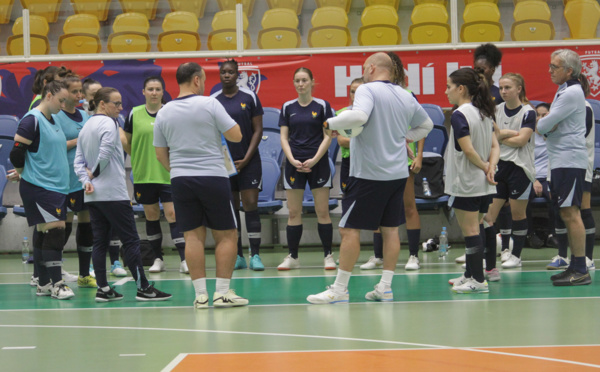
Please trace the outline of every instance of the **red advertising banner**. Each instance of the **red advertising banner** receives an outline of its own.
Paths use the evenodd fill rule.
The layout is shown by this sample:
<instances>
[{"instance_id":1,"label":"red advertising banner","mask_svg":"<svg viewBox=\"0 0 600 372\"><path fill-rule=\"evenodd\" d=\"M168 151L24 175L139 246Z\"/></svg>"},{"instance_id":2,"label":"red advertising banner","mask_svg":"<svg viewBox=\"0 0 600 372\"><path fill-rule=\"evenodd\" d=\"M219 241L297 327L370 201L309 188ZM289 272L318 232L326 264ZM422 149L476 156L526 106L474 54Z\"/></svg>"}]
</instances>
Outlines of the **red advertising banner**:
<instances>
[{"instance_id":1,"label":"red advertising banner","mask_svg":"<svg viewBox=\"0 0 600 372\"><path fill-rule=\"evenodd\" d=\"M334 109L338 109L348 105L348 86L353 79L362 75L362 66L368 54L363 53L245 57L238 59L240 74L238 84L256 92L265 107L280 107L286 101L297 97L292 83L294 71L301 66L312 70L316 85L312 96L328 100ZM178 95L178 87L175 80L175 71L181 62L194 61L206 69L207 78L205 95L220 89L218 66L224 59L199 58L182 60L176 59L97 61L59 62L53 64L66 66L81 76L94 78L104 85L117 88L122 94L126 113L132 107L143 103L142 86L144 79L149 76L160 75L165 80L166 88L165 98L169 100ZM472 50L397 52L403 62L408 78L409 88L418 98L421 103L431 103L446 107L450 106L445 95L447 76L453 71L461 67L472 66L473 60ZM528 99L550 102L557 88L550 80L548 69L551 52L557 48L539 47L535 48L504 48L502 62L493 77L496 82L503 73L517 72L524 76ZM26 112L33 95L31 91L35 70L48 66L48 63L13 63L0 66L1 91L0 102L0 113L21 116ZM600 99L600 46L583 46L575 49L582 58L583 71L589 79L593 98Z\"/></svg>"}]
</instances>

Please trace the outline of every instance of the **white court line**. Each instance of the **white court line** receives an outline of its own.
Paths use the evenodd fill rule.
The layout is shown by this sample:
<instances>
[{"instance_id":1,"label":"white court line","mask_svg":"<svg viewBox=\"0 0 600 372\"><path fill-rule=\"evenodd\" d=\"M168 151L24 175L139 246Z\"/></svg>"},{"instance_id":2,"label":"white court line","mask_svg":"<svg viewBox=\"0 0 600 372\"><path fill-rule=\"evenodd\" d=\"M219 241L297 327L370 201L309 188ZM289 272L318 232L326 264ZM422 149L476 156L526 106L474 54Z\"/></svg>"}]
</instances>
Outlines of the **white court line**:
<instances>
[{"instance_id":1,"label":"white court line","mask_svg":"<svg viewBox=\"0 0 600 372\"><path fill-rule=\"evenodd\" d=\"M146 356L146 354L119 354L120 357L133 357Z\"/></svg>"},{"instance_id":2,"label":"white court line","mask_svg":"<svg viewBox=\"0 0 600 372\"><path fill-rule=\"evenodd\" d=\"M22 346L18 347L2 347L2 350L27 350L36 349L36 346Z\"/></svg>"},{"instance_id":3,"label":"white court line","mask_svg":"<svg viewBox=\"0 0 600 372\"><path fill-rule=\"evenodd\" d=\"M183 361L183 359L189 354L183 353L181 353L179 354L160 371L163 372L169 372L173 370L177 365Z\"/></svg>"},{"instance_id":4,"label":"white court line","mask_svg":"<svg viewBox=\"0 0 600 372\"><path fill-rule=\"evenodd\" d=\"M121 279L114 283L113 282L113 286L120 286L126 283L131 280L133 280L133 277L126 277L122 279Z\"/></svg>"}]
</instances>

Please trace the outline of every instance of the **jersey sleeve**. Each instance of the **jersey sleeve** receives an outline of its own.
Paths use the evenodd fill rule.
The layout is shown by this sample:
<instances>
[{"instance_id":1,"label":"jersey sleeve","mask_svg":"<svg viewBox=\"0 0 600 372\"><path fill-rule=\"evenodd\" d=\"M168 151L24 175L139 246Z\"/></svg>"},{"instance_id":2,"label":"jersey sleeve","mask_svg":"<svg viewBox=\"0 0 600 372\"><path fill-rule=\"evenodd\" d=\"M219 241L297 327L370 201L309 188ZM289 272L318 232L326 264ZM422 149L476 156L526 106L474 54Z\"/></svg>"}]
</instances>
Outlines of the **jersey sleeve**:
<instances>
[{"instance_id":1,"label":"jersey sleeve","mask_svg":"<svg viewBox=\"0 0 600 372\"><path fill-rule=\"evenodd\" d=\"M256 95L254 95L255 101L255 105L254 109L252 113L252 117L260 116L264 115L264 111L260 100L258 96Z\"/></svg>"},{"instance_id":2,"label":"jersey sleeve","mask_svg":"<svg viewBox=\"0 0 600 372\"><path fill-rule=\"evenodd\" d=\"M278 126L280 127L285 126L289 127L289 124L288 117L286 114L286 105L284 104L281 109L280 114Z\"/></svg>"},{"instance_id":3,"label":"jersey sleeve","mask_svg":"<svg viewBox=\"0 0 600 372\"><path fill-rule=\"evenodd\" d=\"M17 129L16 133L20 136L33 142L37 142L35 140L39 138L40 134L39 129L37 118L33 115L28 115L21 120Z\"/></svg>"},{"instance_id":4,"label":"jersey sleeve","mask_svg":"<svg viewBox=\"0 0 600 372\"><path fill-rule=\"evenodd\" d=\"M124 126L123 129L126 133L128 133L132 134L133 128L133 110L132 110L125 120Z\"/></svg>"},{"instance_id":5,"label":"jersey sleeve","mask_svg":"<svg viewBox=\"0 0 600 372\"><path fill-rule=\"evenodd\" d=\"M325 115L324 120L322 121L324 121L332 117L334 117L336 116L335 112L330 105L328 101L325 101L326 107L324 115Z\"/></svg>"},{"instance_id":6,"label":"jersey sleeve","mask_svg":"<svg viewBox=\"0 0 600 372\"><path fill-rule=\"evenodd\" d=\"M463 113L459 111L455 111L451 117L451 125L453 129L455 138L457 140L466 136L470 136L469 126L466 118Z\"/></svg>"},{"instance_id":7,"label":"jersey sleeve","mask_svg":"<svg viewBox=\"0 0 600 372\"><path fill-rule=\"evenodd\" d=\"M527 112L522 123L521 128L527 128L531 129L535 132L536 118L536 112L532 110L528 111Z\"/></svg>"},{"instance_id":8,"label":"jersey sleeve","mask_svg":"<svg viewBox=\"0 0 600 372\"><path fill-rule=\"evenodd\" d=\"M355 99L353 103L353 110L359 110L367 114L369 117L374 107L374 99L372 94L369 88L364 84L357 88L355 95Z\"/></svg>"},{"instance_id":9,"label":"jersey sleeve","mask_svg":"<svg viewBox=\"0 0 600 372\"><path fill-rule=\"evenodd\" d=\"M592 108L586 105L586 135L584 136L588 137L588 136L594 127L594 120L595 122L594 114Z\"/></svg>"}]
</instances>

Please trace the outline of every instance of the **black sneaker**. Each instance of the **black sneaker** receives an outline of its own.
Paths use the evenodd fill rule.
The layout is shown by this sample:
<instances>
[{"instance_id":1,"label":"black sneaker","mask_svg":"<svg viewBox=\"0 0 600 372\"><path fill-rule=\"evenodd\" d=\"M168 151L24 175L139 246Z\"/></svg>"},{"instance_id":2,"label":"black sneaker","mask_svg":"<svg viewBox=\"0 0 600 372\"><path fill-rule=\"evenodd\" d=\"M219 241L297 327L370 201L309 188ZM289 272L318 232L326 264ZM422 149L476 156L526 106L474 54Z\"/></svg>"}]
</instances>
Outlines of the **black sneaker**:
<instances>
[{"instance_id":1,"label":"black sneaker","mask_svg":"<svg viewBox=\"0 0 600 372\"><path fill-rule=\"evenodd\" d=\"M566 270L560 273L553 275L550 277L551 281L561 280L567 277L568 277L575 272L571 267L568 267Z\"/></svg>"},{"instance_id":2,"label":"black sneaker","mask_svg":"<svg viewBox=\"0 0 600 372\"><path fill-rule=\"evenodd\" d=\"M112 288L110 288L108 292L103 291L102 289L98 288L97 291L95 299L96 302L108 302L121 300L123 299L123 295L117 292Z\"/></svg>"},{"instance_id":3,"label":"black sneaker","mask_svg":"<svg viewBox=\"0 0 600 372\"><path fill-rule=\"evenodd\" d=\"M138 289L137 291L136 300L141 301L164 301L169 299L173 296L156 289L153 285L149 285L146 289Z\"/></svg>"},{"instance_id":4,"label":"black sneaker","mask_svg":"<svg viewBox=\"0 0 600 372\"><path fill-rule=\"evenodd\" d=\"M551 248L558 248L558 241L556 237L551 234L550 234L546 240L545 245L546 247Z\"/></svg>"},{"instance_id":5,"label":"black sneaker","mask_svg":"<svg viewBox=\"0 0 600 372\"><path fill-rule=\"evenodd\" d=\"M569 275L566 275L553 281L553 286L570 286L587 285L591 284L591 277L589 272L583 273L578 272L574 270L568 270L566 271L570 271Z\"/></svg>"},{"instance_id":6,"label":"black sneaker","mask_svg":"<svg viewBox=\"0 0 600 372\"><path fill-rule=\"evenodd\" d=\"M527 238L529 245L531 248L538 249L543 247L544 243L535 233L531 233Z\"/></svg>"}]
</instances>

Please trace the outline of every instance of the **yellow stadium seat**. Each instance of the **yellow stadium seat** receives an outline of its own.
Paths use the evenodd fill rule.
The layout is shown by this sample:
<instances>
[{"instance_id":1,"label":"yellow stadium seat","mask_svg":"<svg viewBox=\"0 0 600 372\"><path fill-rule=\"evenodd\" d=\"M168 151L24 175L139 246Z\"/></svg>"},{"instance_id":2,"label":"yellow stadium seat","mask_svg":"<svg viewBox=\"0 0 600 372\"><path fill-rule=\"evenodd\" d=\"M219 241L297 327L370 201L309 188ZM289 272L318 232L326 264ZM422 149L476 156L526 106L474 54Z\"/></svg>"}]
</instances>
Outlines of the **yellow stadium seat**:
<instances>
[{"instance_id":1,"label":"yellow stadium seat","mask_svg":"<svg viewBox=\"0 0 600 372\"><path fill-rule=\"evenodd\" d=\"M489 2L476 2L470 4L466 6L463 15L463 19L465 23L482 21L495 22L500 22L500 12L497 5Z\"/></svg>"},{"instance_id":2,"label":"yellow stadium seat","mask_svg":"<svg viewBox=\"0 0 600 372\"><path fill-rule=\"evenodd\" d=\"M10 22L10 19L14 0L0 0L0 24L6 24Z\"/></svg>"},{"instance_id":3,"label":"yellow stadium seat","mask_svg":"<svg viewBox=\"0 0 600 372\"><path fill-rule=\"evenodd\" d=\"M521 1L516 4L513 14L515 21L520 21L532 19L550 21L551 17L551 13L550 9L548 5L545 1L535 0L529 0L525 1Z\"/></svg>"},{"instance_id":4,"label":"yellow stadium seat","mask_svg":"<svg viewBox=\"0 0 600 372\"><path fill-rule=\"evenodd\" d=\"M299 22L296 12L288 8L275 8L266 11L263 16L261 23L263 29L259 31L257 45L262 49L271 49L298 48L301 43L301 37L297 27Z\"/></svg>"},{"instance_id":5,"label":"yellow stadium seat","mask_svg":"<svg viewBox=\"0 0 600 372\"><path fill-rule=\"evenodd\" d=\"M107 46L109 53L126 53L149 52L151 48L150 40L148 32L150 26L148 20L144 14L132 12L133 13L124 13L117 16L113 24L113 33L109 37Z\"/></svg>"},{"instance_id":6,"label":"yellow stadium seat","mask_svg":"<svg viewBox=\"0 0 600 372\"><path fill-rule=\"evenodd\" d=\"M48 22L44 17L36 15L30 15L30 53L33 55L41 55L48 54L50 50L49 42L47 37L49 30ZM6 47L8 55L24 55L23 26L23 18L19 17L15 21L12 28L13 35L9 36Z\"/></svg>"},{"instance_id":7,"label":"yellow stadium seat","mask_svg":"<svg viewBox=\"0 0 600 372\"><path fill-rule=\"evenodd\" d=\"M63 25L64 35L60 36L58 44L58 51L62 54L78 54L99 53L101 50L101 44L98 35L100 29L100 25L96 16L89 14L78 14L68 17Z\"/></svg>"},{"instance_id":8,"label":"yellow stadium seat","mask_svg":"<svg viewBox=\"0 0 600 372\"><path fill-rule=\"evenodd\" d=\"M571 38L576 39L591 39L596 38L596 29L600 19L600 6L596 0L570 0L566 5L564 12L564 16L569 26L571 34Z\"/></svg>"},{"instance_id":9,"label":"yellow stadium seat","mask_svg":"<svg viewBox=\"0 0 600 372\"><path fill-rule=\"evenodd\" d=\"M365 8L362 13L361 18L362 25L359 30L358 37L359 45L393 45L400 44L402 39L399 27L397 26L398 20L398 14L395 8L388 5L372 5Z\"/></svg>"},{"instance_id":10,"label":"yellow stadium seat","mask_svg":"<svg viewBox=\"0 0 600 372\"><path fill-rule=\"evenodd\" d=\"M108 13L110 2L113 0L70 0L75 13L78 14L91 14L96 16L99 21L106 21L108 17Z\"/></svg>"},{"instance_id":11,"label":"yellow stadium seat","mask_svg":"<svg viewBox=\"0 0 600 372\"><path fill-rule=\"evenodd\" d=\"M411 17L412 24L409 29L409 34L408 39L411 44L421 44L444 43L450 42L451 36L451 30L448 24L448 14L445 6L440 3L422 3L414 7Z\"/></svg>"},{"instance_id":12,"label":"yellow stadium seat","mask_svg":"<svg viewBox=\"0 0 600 372\"><path fill-rule=\"evenodd\" d=\"M488 2L496 4L498 4L498 0L464 0L465 4L466 5L477 2ZM513 0L516 1L523 1L521 0ZM540 1L546 1L544 0L537 0Z\"/></svg>"},{"instance_id":13,"label":"yellow stadium seat","mask_svg":"<svg viewBox=\"0 0 600 372\"><path fill-rule=\"evenodd\" d=\"M309 47L334 47L349 46L351 43L351 37L349 29L347 28L348 18L345 9L338 7L323 7L315 9L313 13L311 20L312 27L309 31L307 40Z\"/></svg>"},{"instance_id":14,"label":"yellow stadium seat","mask_svg":"<svg viewBox=\"0 0 600 372\"><path fill-rule=\"evenodd\" d=\"M124 13L128 13L132 12L145 14L149 20L154 20L156 16L157 8L158 4L158 0L119 0Z\"/></svg>"},{"instance_id":15,"label":"yellow stadium seat","mask_svg":"<svg viewBox=\"0 0 600 372\"><path fill-rule=\"evenodd\" d=\"M49 23L53 23L57 21L59 11L62 0L21 0L22 7L29 10L30 15L38 15L44 17Z\"/></svg>"},{"instance_id":16,"label":"yellow stadium seat","mask_svg":"<svg viewBox=\"0 0 600 372\"><path fill-rule=\"evenodd\" d=\"M170 6L171 12L182 11L186 11L195 14L197 18L203 18L207 1L208 0L169 0L169 4Z\"/></svg>"},{"instance_id":17,"label":"yellow stadium seat","mask_svg":"<svg viewBox=\"0 0 600 372\"><path fill-rule=\"evenodd\" d=\"M445 6L439 3L426 3L424 4L416 5L413 9L411 16L411 20L413 24L429 22L440 23L447 23L448 19L448 13Z\"/></svg>"},{"instance_id":18,"label":"yellow stadium seat","mask_svg":"<svg viewBox=\"0 0 600 372\"><path fill-rule=\"evenodd\" d=\"M183 11L179 11L166 14L162 26L163 32L158 37L158 42L157 46L159 51L166 51L170 52L183 51L195 51L200 50L201 44L198 32L199 24L198 19L194 13Z\"/></svg>"},{"instance_id":19,"label":"yellow stadium seat","mask_svg":"<svg viewBox=\"0 0 600 372\"><path fill-rule=\"evenodd\" d=\"M514 22L511 28L511 37L513 41L525 41L548 40L554 40L555 36L555 30L552 22L545 20L525 20Z\"/></svg>"},{"instance_id":20,"label":"yellow stadium seat","mask_svg":"<svg viewBox=\"0 0 600 372\"><path fill-rule=\"evenodd\" d=\"M430 3L442 4L445 8L447 5L447 0L413 0L415 6L425 4L432 4Z\"/></svg>"},{"instance_id":21,"label":"yellow stadium seat","mask_svg":"<svg viewBox=\"0 0 600 372\"><path fill-rule=\"evenodd\" d=\"M460 35L461 41L466 42L496 42L504 40L504 31L501 23L488 21L480 21L478 22L470 22L462 24Z\"/></svg>"},{"instance_id":22,"label":"yellow stadium seat","mask_svg":"<svg viewBox=\"0 0 600 372\"><path fill-rule=\"evenodd\" d=\"M350 10L351 5L352 1L350 0L315 0L317 5L317 7L330 7L328 6L340 7L344 9L347 14Z\"/></svg>"},{"instance_id":23,"label":"yellow stadium seat","mask_svg":"<svg viewBox=\"0 0 600 372\"><path fill-rule=\"evenodd\" d=\"M220 11L227 10L235 10L236 8L236 0L217 0L219 7ZM243 10L248 16L248 17L252 17L253 11L255 0L242 0Z\"/></svg>"},{"instance_id":24,"label":"yellow stadium seat","mask_svg":"<svg viewBox=\"0 0 600 372\"><path fill-rule=\"evenodd\" d=\"M365 5L366 7L374 5L383 5L390 6L397 10L398 10L399 4L400 4L400 0L365 0Z\"/></svg>"},{"instance_id":25,"label":"yellow stadium seat","mask_svg":"<svg viewBox=\"0 0 600 372\"><path fill-rule=\"evenodd\" d=\"M267 3L270 9L277 8L287 8L291 9L295 11L297 15L300 15L302 8L303 4L303 0L267 0Z\"/></svg>"},{"instance_id":26,"label":"yellow stadium seat","mask_svg":"<svg viewBox=\"0 0 600 372\"><path fill-rule=\"evenodd\" d=\"M212 22L212 32L209 33L207 45L210 50L237 50L237 39L235 26L236 24L236 11L231 10L217 12L214 16ZM245 49L249 48L251 44L250 36L247 31L248 25L248 17L244 12L243 17L243 43Z\"/></svg>"}]
</instances>

